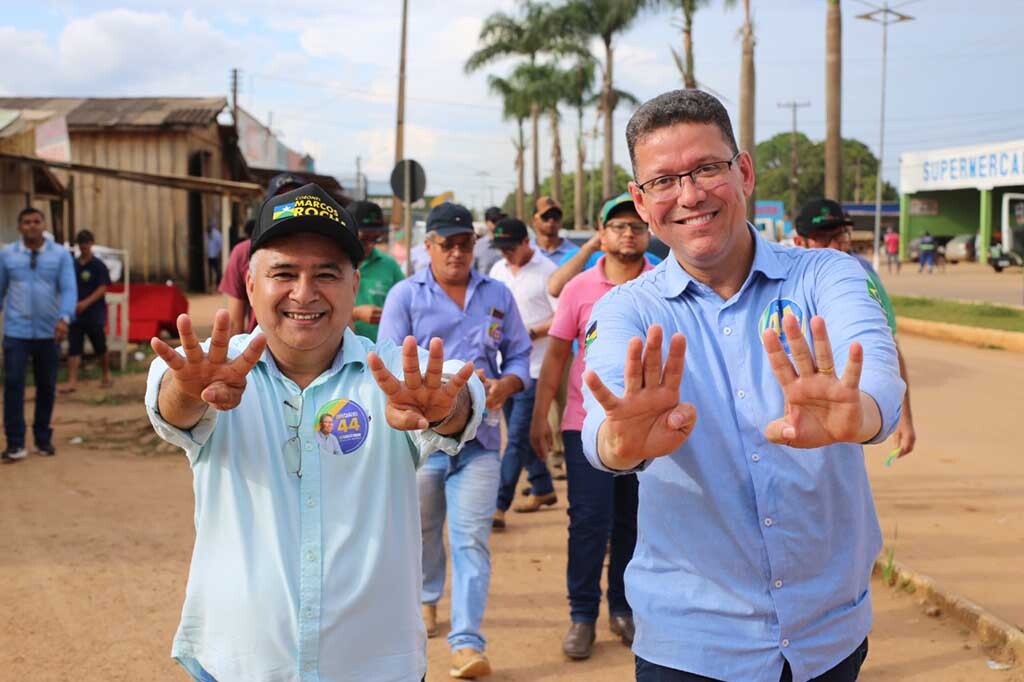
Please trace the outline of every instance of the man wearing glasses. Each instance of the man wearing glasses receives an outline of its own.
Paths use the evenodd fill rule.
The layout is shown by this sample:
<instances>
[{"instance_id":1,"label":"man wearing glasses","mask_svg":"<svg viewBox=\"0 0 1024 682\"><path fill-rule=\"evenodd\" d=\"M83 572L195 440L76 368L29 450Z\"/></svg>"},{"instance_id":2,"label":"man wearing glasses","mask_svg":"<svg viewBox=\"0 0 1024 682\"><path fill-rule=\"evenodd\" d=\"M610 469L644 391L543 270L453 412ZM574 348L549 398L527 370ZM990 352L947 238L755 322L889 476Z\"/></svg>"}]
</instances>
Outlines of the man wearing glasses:
<instances>
[{"instance_id":1,"label":"man wearing glasses","mask_svg":"<svg viewBox=\"0 0 1024 682\"><path fill-rule=\"evenodd\" d=\"M200 345L187 314L177 320L182 347L176 351L155 337L151 343L158 356L151 367L145 401L150 420L160 437L185 449L194 477L196 539L181 620L171 654L197 680L326 680L420 680L426 672L425 634L418 606L421 579L416 467L432 451L456 452L475 436L485 396L471 364L443 363L443 344L433 338L428 354L407 337L400 348L388 341L375 345L349 328L363 255L354 219L319 186L309 184L266 200L260 211L252 238L247 290L259 325L254 333L229 338L229 315L221 309L215 316L211 340Z\"/></svg>"},{"instance_id":2,"label":"man wearing glasses","mask_svg":"<svg viewBox=\"0 0 1024 682\"><path fill-rule=\"evenodd\" d=\"M616 196L603 204L598 235L603 253L595 266L572 279L562 291L549 332L551 338L540 373L531 426L531 441L537 453L547 453L553 446L553 435L547 416L567 363L571 360L574 340L579 349L570 369L566 406L561 423L569 497L569 528L567 582L571 622L562 644L564 654L573 659L587 659L592 653L601 603L601 579L606 551L610 547L607 576L610 631L629 645L634 635L632 612L624 590L623 573L636 544L637 476L617 476L591 468L584 455L581 434L584 416L581 388L591 311L598 300L616 286L633 280L653 268L644 256L650 240L647 225L641 220L628 194L628 201Z\"/></svg>"},{"instance_id":3,"label":"man wearing glasses","mask_svg":"<svg viewBox=\"0 0 1024 682\"><path fill-rule=\"evenodd\" d=\"M444 589L446 556L442 533L446 516L452 557L451 628L447 639L452 653L451 676L459 678L479 677L491 673L481 626L486 606L491 572L489 542L499 482L500 414L506 399L530 386L529 364L531 341L512 294L506 286L472 269L475 240L470 212L461 205L446 202L430 210L426 223L426 247L431 265L393 287L383 309L378 338L396 340L412 334L417 340L440 337L449 356L471 361L484 376L487 414L474 439L455 457L438 451L429 457L419 472L423 562L422 610L429 637L438 632L436 605Z\"/></svg>"},{"instance_id":4,"label":"man wearing glasses","mask_svg":"<svg viewBox=\"0 0 1024 682\"><path fill-rule=\"evenodd\" d=\"M814 249L819 248L831 248L848 254L860 264L868 278L867 285L869 293L883 309L887 323L894 337L897 331L896 316L890 298L880 278L869 261L856 252L851 251L852 237L850 231L854 223L843 210L839 203L827 198L809 201L801 210L795 222L794 244L799 247ZM897 351L901 378L907 386L903 401L902 413L895 437L899 458L913 451L916 441L916 433L913 423L909 392L909 379L904 358L897 342Z\"/></svg>"},{"instance_id":5,"label":"man wearing glasses","mask_svg":"<svg viewBox=\"0 0 1024 682\"><path fill-rule=\"evenodd\" d=\"M391 288L404 278L401 267L393 257L377 249L376 245L387 238L388 226L384 223L382 210L377 203L366 201L358 201L347 207L355 221L365 256L359 266L360 276L360 286L353 312L354 325L356 333L376 341L380 318L384 303Z\"/></svg>"},{"instance_id":6,"label":"man wearing glasses","mask_svg":"<svg viewBox=\"0 0 1024 682\"><path fill-rule=\"evenodd\" d=\"M532 222L539 251L556 265L560 265L566 257L575 253L580 249L569 240L562 237L560 233L562 226L563 212L560 203L549 196L540 196L535 202Z\"/></svg>"},{"instance_id":7,"label":"man wearing glasses","mask_svg":"<svg viewBox=\"0 0 1024 682\"><path fill-rule=\"evenodd\" d=\"M751 156L738 150L726 109L710 94L693 89L668 92L640 106L625 131L635 180L628 186L639 213L673 254L650 273L607 293L592 311L585 372L583 450L593 467L617 474L639 472L638 540L624 580L637 627L633 647L637 682L713 680L854 681L866 656L871 619L870 576L882 542L864 462L863 444L883 441L898 425L904 389L893 337L857 263L832 249L794 249L766 241L746 220L746 202L756 183Z\"/></svg>"},{"instance_id":8,"label":"man wearing glasses","mask_svg":"<svg viewBox=\"0 0 1024 682\"><path fill-rule=\"evenodd\" d=\"M26 370L31 360L36 390L33 432L36 453L46 456L56 455L50 425L55 399L60 344L67 336L77 302L77 288L73 259L70 251L44 237L45 217L37 208L25 208L18 214L18 227L22 239L0 250L0 298L4 303L3 342L4 384L4 423L7 446L2 455L3 463L12 462L26 458L24 400Z\"/></svg>"}]
</instances>

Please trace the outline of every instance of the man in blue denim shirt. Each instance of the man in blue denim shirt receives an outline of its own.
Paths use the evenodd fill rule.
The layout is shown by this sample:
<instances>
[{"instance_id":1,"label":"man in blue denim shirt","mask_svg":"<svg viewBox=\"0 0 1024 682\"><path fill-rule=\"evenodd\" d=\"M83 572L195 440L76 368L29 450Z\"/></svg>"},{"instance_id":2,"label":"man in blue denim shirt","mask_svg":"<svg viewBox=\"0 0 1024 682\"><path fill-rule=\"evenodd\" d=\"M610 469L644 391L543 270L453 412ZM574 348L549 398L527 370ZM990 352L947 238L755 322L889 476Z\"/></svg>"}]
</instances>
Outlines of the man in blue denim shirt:
<instances>
[{"instance_id":1,"label":"man in blue denim shirt","mask_svg":"<svg viewBox=\"0 0 1024 682\"><path fill-rule=\"evenodd\" d=\"M626 130L635 179L629 186L640 215L672 250L671 257L647 274L608 293L592 311L593 332L586 352L584 450L592 465L607 471L639 471L638 543L625 575L626 592L635 617L636 680L666 682L725 680L853 682L865 657L871 621L870 574L882 540L863 460L862 443L879 442L896 428L904 389L892 337L880 307L869 295L864 271L852 260L829 250L791 249L767 242L745 221L746 201L755 186L752 159L737 149L726 110L716 98L695 89L665 93L637 109Z\"/></svg>"},{"instance_id":2,"label":"man in blue denim shirt","mask_svg":"<svg viewBox=\"0 0 1024 682\"><path fill-rule=\"evenodd\" d=\"M445 578L445 553L442 532L447 512L452 562L451 630L447 638L454 657L449 674L460 679L488 675L491 667L484 653L486 641L480 630L486 605L490 576L489 539L499 483L499 415L506 398L530 386L529 361L532 344L512 294L505 285L472 269L474 238L471 213L459 204L443 203L428 214L426 245L431 265L393 287L385 303L378 331L378 340L400 341L410 334L423 344L436 336L442 339L447 356L470 362L484 374L488 415L479 427L476 438L454 457L439 451L430 456L419 471L423 558L423 615L429 637L437 633L436 604L442 594Z\"/></svg>"},{"instance_id":3,"label":"man in blue denim shirt","mask_svg":"<svg viewBox=\"0 0 1024 682\"><path fill-rule=\"evenodd\" d=\"M36 388L36 400L33 433L37 453L49 456L55 455L50 424L55 398L60 343L66 338L77 301L77 290L73 260L69 250L44 237L45 222L43 214L35 208L26 208L18 214L18 227L23 239L4 247L0 254L0 300L4 301L3 353L4 357L4 422L7 447L3 454L3 462L15 461L26 457L25 441L24 398L26 369L31 358Z\"/></svg>"}]
</instances>

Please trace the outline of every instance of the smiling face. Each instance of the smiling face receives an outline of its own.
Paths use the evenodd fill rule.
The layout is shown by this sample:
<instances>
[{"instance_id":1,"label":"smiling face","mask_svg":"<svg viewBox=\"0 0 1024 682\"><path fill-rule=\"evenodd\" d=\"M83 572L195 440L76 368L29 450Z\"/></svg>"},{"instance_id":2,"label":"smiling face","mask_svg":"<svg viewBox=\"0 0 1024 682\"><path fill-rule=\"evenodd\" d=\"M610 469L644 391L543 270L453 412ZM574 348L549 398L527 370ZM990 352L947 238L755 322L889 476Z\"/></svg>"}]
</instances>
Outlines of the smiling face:
<instances>
[{"instance_id":1,"label":"smiling face","mask_svg":"<svg viewBox=\"0 0 1024 682\"><path fill-rule=\"evenodd\" d=\"M717 184L705 190L698 189L686 178L681 189L665 199L653 200L632 181L628 187L638 212L657 237L670 246L685 269L719 277L748 260L752 247L746 221L746 199L754 189L754 171L749 155L741 153ZM705 123L679 123L654 130L637 141L634 149L636 178L642 183L663 175L686 173L705 164L729 160L735 154L716 125Z\"/></svg>"},{"instance_id":2,"label":"smiling face","mask_svg":"<svg viewBox=\"0 0 1024 682\"><path fill-rule=\"evenodd\" d=\"M319 425L321 434L327 435L331 433L333 426L333 417L329 414L324 414L320 419Z\"/></svg>"},{"instance_id":3,"label":"smiling face","mask_svg":"<svg viewBox=\"0 0 1024 682\"><path fill-rule=\"evenodd\" d=\"M287 363L301 364L309 353L322 353L325 358L333 358L339 347L350 320L359 282L359 274L342 248L333 240L311 233L300 233L273 241L253 253L246 279L247 292L257 320L275 357Z\"/></svg>"}]
</instances>

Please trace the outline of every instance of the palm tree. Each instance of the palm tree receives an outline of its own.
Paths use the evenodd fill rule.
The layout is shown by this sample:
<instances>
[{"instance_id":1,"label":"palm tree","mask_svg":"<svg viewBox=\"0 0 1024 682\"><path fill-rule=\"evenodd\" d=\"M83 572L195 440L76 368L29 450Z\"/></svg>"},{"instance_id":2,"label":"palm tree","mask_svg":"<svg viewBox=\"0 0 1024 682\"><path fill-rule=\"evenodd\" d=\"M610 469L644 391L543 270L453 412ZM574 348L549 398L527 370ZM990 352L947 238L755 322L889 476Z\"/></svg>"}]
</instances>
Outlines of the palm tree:
<instances>
[{"instance_id":1,"label":"palm tree","mask_svg":"<svg viewBox=\"0 0 1024 682\"><path fill-rule=\"evenodd\" d=\"M752 160L755 150L755 81L754 48L755 43L753 27L750 12L750 0L743 0L744 22L741 29L742 45L742 53L740 79L740 147L751 155ZM755 216L754 206L755 198L752 193L748 200L747 211L749 219L753 220ZM725 4L732 5L732 1Z\"/></svg>"},{"instance_id":2,"label":"palm tree","mask_svg":"<svg viewBox=\"0 0 1024 682\"><path fill-rule=\"evenodd\" d=\"M573 67L565 73L564 102L574 108L577 114L576 165L573 190L574 220L574 228L580 230L585 221L584 216L585 147L584 138L584 109L594 101L592 92L595 67L593 58L580 58Z\"/></svg>"},{"instance_id":3,"label":"palm tree","mask_svg":"<svg viewBox=\"0 0 1024 682\"><path fill-rule=\"evenodd\" d=\"M840 0L829 0L826 21L826 129L825 152L825 196L841 202L843 198L841 194L842 180L841 99L841 15Z\"/></svg>"},{"instance_id":4,"label":"palm tree","mask_svg":"<svg viewBox=\"0 0 1024 682\"><path fill-rule=\"evenodd\" d=\"M501 12L492 13L483 23L479 36L481 47L470 56L465 65L465 72L471 73L486 65L505 58L517 56L527 57L527 63L532 67L536 66L538 56L545 54L559 56L584 53L586 49L571 37L567 37L552 25L553 11L547 4L526 0L522 5L521 16L517 18ZM533 175L533 187L534 199L538 197L540 182L539 159L539 116L543 109L539 101L532 101L530 109L532 135Z\"/></svg>"},{"instance_id":5,"label":"palm tree","mask_svg":"<svg viewBox=\"0 0 1024 682\"><path fill-rule=\"evenodd\" d=\"M508 79L492 76L487 79L491 91L503 99L503 119L508 120L516 120L518 136L512 140L516 153L515 165L517 180L515 208L516 216L523 220L525 214L524 189L525 180L524 165L524 156L526 144L524 137L524 124L531 111L531 99L528 89L521 79L512 78Z\"/></svg>"},{"instance_id":6,"label":"palm tree","mask_svg":"<svg viewBox=\"0 0 1024 682\"><path fill-rule=\"evenodd\" d=\"M614 192L613 123L613 113L620 100L620 93L614 89L613 73L614 55L613 40L616 35L626 30L645 6L649 4L649 0L570 0L557 11L564 18L560 28L572 34L575 43L584 43L592 37L599 37L604 47L604 56L602 86L599 101L599 110L604 122L604 156L602 170L602 191L606 197Z\"/></svg>"}]
</instances>

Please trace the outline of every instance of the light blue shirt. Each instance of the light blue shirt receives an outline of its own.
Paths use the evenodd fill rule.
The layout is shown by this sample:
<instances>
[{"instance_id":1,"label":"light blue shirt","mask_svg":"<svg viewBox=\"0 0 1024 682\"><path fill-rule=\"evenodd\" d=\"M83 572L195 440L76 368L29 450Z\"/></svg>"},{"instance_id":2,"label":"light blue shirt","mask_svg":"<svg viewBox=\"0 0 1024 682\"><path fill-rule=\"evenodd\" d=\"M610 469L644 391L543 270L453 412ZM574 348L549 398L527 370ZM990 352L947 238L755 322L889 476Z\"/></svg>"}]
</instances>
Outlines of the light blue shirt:
<instances>
[{"instance_id":1,"label":"light blue shirt","mask_svg":"<svg viewBox=\"0 0 1024 682\"><path fill-rule=\"evenodd\" d=\"M151 366L145 400L150 420L160 437L186 450L194 477L196 539L180 625L174 639L171 655L193 670L196 661L217 680L265 682L418 681L426 670L426 638L419 607L421 583L421 532L415 468L424 456L439 449L453 454L474 435L485 403L482 384L474 377L470 382L474 413L459 442L430 431L405 433L388 427L384 413L385 399L364 362L374 343L348 330L332 366L302 391L278 369L268 348L250 375L239 407L223 413L210 409L193 429L184 432L165 423L158 413L157 394L166 366L158 357ZM331 413L340 454L320 452L319 415ZM297 421L302 478L289 471L283 451ZM375 348L392 373L402 377L401 350L386 341ZM252 336L242 334L231 339L229 357L237 357ZM302 407L289 422L285 401ZM455 372L462 363L446 363L445 372Z\"/></svg>"},{"instance_id":2,"label":"light blue shirt","mask_svg":"<svg viewBox=\"0 0 1024 682\"><path fill-rule=\"evenodd\" d=\"M583 271L588 270L596 265L600 258L606 254L602 251L595 251L588 259L583 267ZM645 252L644 256L652 266L657 265L663 261L656 254ZM565 265L575 254L575 252L564 256L558 265Z\"/></svg>"},{"instance_id":3,"label":"light blue shirt","mask_svg":"<svg viewBox=\"0 0 1024 682\"><path fill-rule=\"evenodd\" d=\"M46 238L38 252L34 269L31 263L31 252L20 239L0 249L0 300L4 301L4 313L3 332L5 337L24 339L54 339L56 323L62 318L70 322L74 316L77 302L77 287L73 257L67 249Z\"/></svg>"},{"instance_id":4,"label":"light blue shirt","mask_svg":"<svg viewBox=\"0 0 1024 682\"><path fill-rule=\"evenodd\" d=\"M511 291L502 283L472 269L463 307L459 307L434 279L432 268L427 267L392 288L384 305L378 331L378 339L389 339L399 346L406 336L413 335L421 346L427 346L431 338L438 337L443 340L446 357L471 362L491 379L514 373L522 380L524 390L530 388L529 362L532 344ZM484 448L495 451L500 448L499 426L485 421L477 431L477 439Z\"/></svg>"},{"instance_id":5,"label":"light blue shirt","mask_svg":"<svg viewBox=\"0 0 1024 682\"><path fill-rule=\"evenodd\" d=\"M531 245L555 264L556 266L562 264L563 260L579 251L579 247L567 238L563 237L560 245L551 251L546 250L542 247L534 240Z\"/></svg>"},{"instance_id":6,"label":"light blue shirt","mask_svg":"<svg viewBox=\"0 0 1024 682\"><path fill-rule=\"evenodd\" d=\"M786 658L797 682L822 674L850 655L871 628L870 574L882 542L860 444L839 444L816 449L796 449L767 442L764 427L784 414L783 396L759 336L768 325L778 330L782 312L795 313L809 341L809 317L820 314L826 321L839 376L844 369L852 340L863 344L864 364L860 387L878 403L884 425L872 442L880 442L893 431L899 420L904 387L898 371L896 350L881 307L868 294L865 273L855 261L834 250L787 248L755 236L755 257L748 277L739 292L727 301L688 275L674 258L604 296L591 313L597 334L587 351L586 363L616 395L622 395L625 348L631 336L645 338L648 326L657 322L665 328L664 354L673 331L686 334L686 364L679 400L696 405L697 423L687 442L673 454L648 461L639 476L638 542L625 576L626 591L637 624L633 652L654 663L717 679L778 681ZM605 470L596 453L597 434L605 413L585 387L584 450L592 465Z\"/></svg>"}]
</instances>

